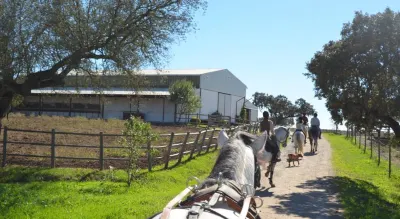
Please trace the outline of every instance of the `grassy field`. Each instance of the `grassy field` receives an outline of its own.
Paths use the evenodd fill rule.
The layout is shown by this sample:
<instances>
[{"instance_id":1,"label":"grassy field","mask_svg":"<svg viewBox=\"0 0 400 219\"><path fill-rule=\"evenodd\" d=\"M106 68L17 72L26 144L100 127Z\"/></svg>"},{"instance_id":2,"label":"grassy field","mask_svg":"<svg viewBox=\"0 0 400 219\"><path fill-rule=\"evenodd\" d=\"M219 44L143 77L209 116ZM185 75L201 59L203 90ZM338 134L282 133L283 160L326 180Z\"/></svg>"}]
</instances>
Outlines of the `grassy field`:
<instances>
[{"instance_id":1,"label":"grassy field","mask_svg":"<svg viewBox=\"0 0 400 219\"><path fill-rule=\"evenodd\" d=\"M139 179L132 184L131 189L126 186L126 174L123 170L114 171L113 175L110 171L96 171L88 169L77 169L61 168L53 169L10 167L0 170L0 218L128 218L145 218L162 210L166 203L185 188L186 179L190 176L196 176L202 179L206 178L210 172L218 152L214 152L197 157L191 161L168 170L159 170L151 172L143 172Z\"/></svg>"},{"instance_id":2,"label":"grassy field","mask_svg":"<svg viewBox=\"0 0 400 219\"><path fill-rule=\"evenodd\" d=\"M390 179L388 177L388 162L382 161L379 167L375 160L369 158L369 155L365 154L356 146L343 136L331 134L324 134L331 144L333 151L333 163L337 176L335 180L339 188L340 196L341 201L344 207L346 218L400 218L400 169L393 166L393 173Z\"/></svg>"},{"instance_id":3,"label":"grassy field","mask_svg":"<svg viewBox=\"0 0 400 219\"><path fill-rule=\"evenodd\" d=\"M102 132L106 134L121 134L124 128L124 121L113 119L108 120L94 119L89 119L81 117L73 117L43 116L33 117L20 114L10 114L9 119L3 119L3 126L13 129L48 131L55 129L59 132L70 132L79 133L98 134ZM56 134L55 140L56 146L56 155L60 157L70 157L99 158L99 154L100 136L73 135L69 134ZM170 139L169 133L173 132L176 133L197 132L204 129L204 127L197 128L192 126L158 126L152 125L153 130L161 135L158 141L152 143L153 146L165 146L169 143ZM49 156L51 152L50 146L41 146L30 144L9 143L7 146L7 153L12 154L23 154L45 156ZM51 140L51 133L32 133L8 131L8 141L50 144ZM104 153L104 158L119 158L124 157L124 153L123 149L114 149L106 147L120 146L119 141L121 137L115 136L104 136L103 143L105 148ZM50 158L27 158L23 157L9 156L7 162L13 164L36 166L50 166ZM56 166L61 167L72 167L99 168L98 161L86 161L67 159L57 159ZM166 149L158 149L153 151L154 157L161 157ZM185 135L175 136L173 143L182 143L185 137ZM106 161L106 166L110 165L118 166L125 165L118 161ZM76 148L66 147L60 145L69 145L92 146L94 148ZM193 142L196 136L192 134L187 142ZM180 148L173 148L172 152L176 153ZM210 137L211 132L207 132L207 137ZM2 150L2 145L0 142L0 154ZM187 145L189 149L193 145ZM143 149L143 157L146 153ZM2 134L0 138L3 139Z\"/></svg>"}]
</instances>

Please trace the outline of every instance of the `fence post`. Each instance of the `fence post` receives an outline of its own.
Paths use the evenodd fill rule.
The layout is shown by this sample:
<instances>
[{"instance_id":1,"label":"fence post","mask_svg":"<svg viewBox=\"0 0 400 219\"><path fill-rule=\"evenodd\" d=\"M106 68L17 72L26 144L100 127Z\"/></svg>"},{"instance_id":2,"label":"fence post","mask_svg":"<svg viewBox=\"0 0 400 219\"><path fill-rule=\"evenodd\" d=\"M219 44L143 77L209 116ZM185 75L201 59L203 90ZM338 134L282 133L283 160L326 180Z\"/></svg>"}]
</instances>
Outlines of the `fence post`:
<instances>
[{"instance_id":1,"label":"fence post","mask_svg":"<svg viewBox=\"0 0 400 219\"><path fill-rule=\"evenodd\" d=\"M103 136L103 132L101 132L99 133L100 147L100 153L99 151L100 155L99 156L100 170L103 170L104 168L104 151Z\"/></svg>"},{"instance_id":2,"label":"fence post","mask_svg":"<svg viewBox=\"0 0 400 219\"><path fill-rule=\"evenodd\" d=\"M6 163L7 147L7 134L8 128L9 127L5 126L3 132L3 152L2 167L5 167Z\"/></svg>"},{"instance_id":3,"label":"fence post","mask_svg":"<svg viewBox=\"0 0 400 219\"><path fill-rule=\"evenodd\" d=\"M364 139L364 155L366 153L367 141L367 131L365 128Z\"/></svg>"},{"instance_id":4,"label":"fence post","mask_svg":"<svg viewBox=\"0 0 400 219\"><path fill-rule=\"evenodd\" d=\"M177 163L179 164L181 162L184 151L186 147L187 141L190 135L190 131L189 133L188 131L185 137L184 141L181 147L181 149L179 155L178 161Z\"/></svg>"},{"instance_id":5,"label":"fence post","mask_svg":"<svg viewBox=\"0 0 400 219\"><path fill-rule=\"evenodd\" d=\"M378 138L378 166L381 165L381 138Z\"/></svg>"},{"instance_id":6,"label":"fence post","mask_svg":"<svg viewBox=\"0 0 400 219\"><path fill-rule=\"evenodd\" d=\"M207 135L208 130L205 130L202 140L201 144L199 146L198 154L196 155L200 155L205 141L205 139Z\"/></svg>"},{"instance_id":7,"label":"fence post","mask_svg":"<svg viewBox=\"0 0 400 219\"><path fill-rule=\"evenodd\" d=\"M51 168L54 168L55 166L55 153L56 155L55 146L55 129L52 129L51 136Z\"/></svg>"},{"instance_id":8,"label":"fence post","mask_svg":"<svg viewBox=\"0 0 400 219\"><path fill-rule=\"evenodd\" d=\"M372 159L373 152L372 143L373 134L371 130L370 135L370 159Z\"/></svg>"},{"instance_id":9,"label":"fence post","mask_svg":"<svg viewBox=\"0 0 400 219\"><path fill-rule=\"evenodd\" d=\"M212 132L210 138L209 136L209 141L207 146L206 153L210 152L209 151L209 147L210 148L214 135L215 129L215 127Z\"/></svg>"},{"instance_id":10,"label":"fence post","mask_svg":"<svg viewBox=\"0 0 400 219\"><path fill-rule=\"evenodd\" d=\"M359 135L359 150L361 147L361 139L362 135L361 130L360 128Z\"/></svg>"},{"instance_id":11,"label":"fence post","mask_svg":"<svg viewBox=\"0 0 400 219\"><path fill-rule=\"evenodd\" d=\"M201 132L200 130L196 137L195 142L193 144L189 158L190 159L192 159L194 152L197 147L199 138L200 138Z\"/></svg>"},{"instance_id":12,"label":"fence post","mask_svg":"<svg viewBox=\"0 0 400 219\"><path fill-rule=\"evenodd\" d=\"M388 168L389 179L391 176L391 171L392 173L391 165L392 167L391 162L391 157L392 159L391 154L391 149L392 145L393 144L389 143L389 170Z\"/></svg>"},{"instance_id":13,"label":"fence post","mask_svg":"<svg viewBox=\"0 0 400 219\"><path fill-rule=\"evenodd\" d=\"M166 155L165 160L165 167L163 168L167 169L168 167L170 156L171 151L174 137L174 132L171 132L170 141L168 146Z\"/></svg>"},{"instance_id":14,"label":"fence post","mask_svg":"<svg viewBox=\"0 0 400 219\"><path fill-rule=\"evenodd\" d=\"M148 170L149 172L152 171L152 164L151 149L151 141L149 140L147 144L147 156Z\"/></svg>"}]
</instances>

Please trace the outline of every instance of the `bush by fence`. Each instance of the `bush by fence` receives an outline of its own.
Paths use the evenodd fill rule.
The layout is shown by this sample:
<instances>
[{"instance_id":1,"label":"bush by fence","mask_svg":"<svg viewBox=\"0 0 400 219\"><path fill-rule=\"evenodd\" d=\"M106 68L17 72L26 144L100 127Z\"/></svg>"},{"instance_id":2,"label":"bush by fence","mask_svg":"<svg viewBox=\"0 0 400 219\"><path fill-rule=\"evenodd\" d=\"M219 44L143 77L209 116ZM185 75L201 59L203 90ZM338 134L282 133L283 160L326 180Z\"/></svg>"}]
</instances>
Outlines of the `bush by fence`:
<instances>
[{"instance_id":1,"label":"bush by fence","mask_svg":"<svg viewBox=\"0 0 400 219\"><path fill-rule=\"evenodd\" d=\"M13 129L4 126L3 135L3 143L0 155L2 159L2 168L9 164L15 164L33 166L66 167L98 168L102 171L105 166L113 166L117 168L122 168L125 164L127 160L126 153L127 148L119 145L111 145L123 136L117 134L95 133L85 133L59 132L54 129L50 131L45 131ZM217 149L217 144L216 140L219 130L214 128L196 132L161 134L160 136L161 140L154 142L150 142L140 148L141 152L140 166L151 171L154 165L164 164L164 168L169 168L171 160L176 160L178 165L182 160L184 155L188 155L189 160L198 155ZM258 129L258 123L234 127L227 129L229 135L240 129L255 133ZM84 136L88 138L95 138L86 145L71 144L67 143L69 139L73 139L77 135ZM28 138L34 134L37 140L34 142ZM25 133L24 134L21 140L21 133ZM41 134L40 138L36 137Z\"/></svg>"},{"instance_id":2,"label":"bush by fence","mask_svg":"<svg viewBox=\"0 0 400 219\"><path fill-rule=\"evenodd\" d=\"M337 130L322 130L322 132L339 134L341 135L345 135L354 145L360 147L358 148L364 152L362 153L367 153L370 155L370 159L375 159L378 166L381 165L381 159L384 159L388 161L388 176L391 177L392 171L392 167L396 166L400 167L400 151L397 145L391 144L390 139L390 133L386 134L386 136L382 137L381 133L370 132L362 131L356 131L353 127L345 131Z\"/></svg>"}]
</instances>

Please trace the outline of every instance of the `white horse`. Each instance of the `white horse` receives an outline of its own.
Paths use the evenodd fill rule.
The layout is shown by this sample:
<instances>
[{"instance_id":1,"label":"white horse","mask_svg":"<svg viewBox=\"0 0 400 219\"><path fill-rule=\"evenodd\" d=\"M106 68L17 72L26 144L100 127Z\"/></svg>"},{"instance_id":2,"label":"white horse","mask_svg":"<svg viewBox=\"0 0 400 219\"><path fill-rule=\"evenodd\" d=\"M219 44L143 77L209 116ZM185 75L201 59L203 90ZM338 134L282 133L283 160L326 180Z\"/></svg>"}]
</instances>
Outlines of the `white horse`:
<instances>
[{"instance_id":1,"label":"white horse","mask_svg":"<svg viewBox=\"0 0 400 219\"><path fill-rule=\"evenodd\" d=\"M265 134L258 136L253 135L246 132L239 131L230 138L226 139L227 135L222 138L218 138L217 142L221 145L221 151L211 172L207 179L202 183L195 177L199 185L189 186L189 178L187 184L187 188L168 203L162 211L148 218L168 219L182 219L186 218L209 219L219 219L223 218L242 219L250 218L253 219L260 219L257 209L255 202L256 197L254 197L255 191L254 187L256 174L255 175L256 167L255 159L257 152L263 150L268 136ZM188 198L184 199L190 192L194 192Z\"/></svg>"},{"instance_id":2,"label":"white horse","mask_svg":"<svg viewBox=\"0 0 400 219\"><path fill-rule=\"evenodd\" d=\"M283 127L281 126L274 129L274 130L276 138L277 138L278 144L282 144L283 147L286 147L287 145L287 140L290 134L290 132L289 128Z\"/></svg>"},{"instance_id":3,"label":"white horse","mask_svg":"<svg viewBox=\"0 0 400 219\"><path fill-rule=\"evenodd\" d=\"M294 143L295 151L296 154L300 154L302 157L304 154L304 148L305 136L303 132L301 131L295 131L293 138Z\"/></svg>"}]
</instances>

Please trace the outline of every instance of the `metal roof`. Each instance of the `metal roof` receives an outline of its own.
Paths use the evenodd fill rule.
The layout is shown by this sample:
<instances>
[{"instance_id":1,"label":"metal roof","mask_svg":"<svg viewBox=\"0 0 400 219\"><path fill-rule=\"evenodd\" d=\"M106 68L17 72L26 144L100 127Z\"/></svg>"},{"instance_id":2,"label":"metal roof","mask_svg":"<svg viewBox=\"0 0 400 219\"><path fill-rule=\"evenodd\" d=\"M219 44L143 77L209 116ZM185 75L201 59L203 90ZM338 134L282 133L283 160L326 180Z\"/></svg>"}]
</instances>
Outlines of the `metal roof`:
<instances>
[{"instance_id":1,"label":"metal roof","mask_svg":"<svg viewBox=\"0 0 400 219\"><path fill-rule=\"evenodd\" d=\"M258 109L255 105L250 102L251 101L246 100L245 103L245 104L244 108L254 110L258 110Z\"/></svg>"},{"instance_id":2,"label":"metal roof","mask_svg":"<svg viewBox=\"0 0 400 219\"><path fill-rule=\"evenodd\" d=\"M102 90L90 88L78 88L78 89L74 87L64 87L62 88L59 87L55 88L46 88L30 90L32 94L55 94L70 95L74 94L87 95L94 95L98 94L107 95L124 95L129 96L133 95L156 96L169 96L170 94L168 90L169 89L157 88L151 89L147 89L137 92L133 90L131 90L120 88L111 88Z\"/></svg>"},{"instance_id":3,"label":"metal roof","mask_svg":"<svg viewBox=\"0 0 400 219\"><path fill-rule=\"evenodd\" d=\"M148 76L155 75L183 75L181 76L188 75L200 75L214 72L223 70L227 70L225 69L215 69L212 68L208 69L168 69L158 70L154 69L142 70L135 71L134 73L137 74L150 75ZM98 72L92 72L92 74L103 75L105 76L110 75L121 75L121 72L115 71L109 71L105 72L101 71L96 71ZM69 76L82 75L86 75L87 73L85 72L73 70L69 75Z\"/></svg>"}]
</instances>

